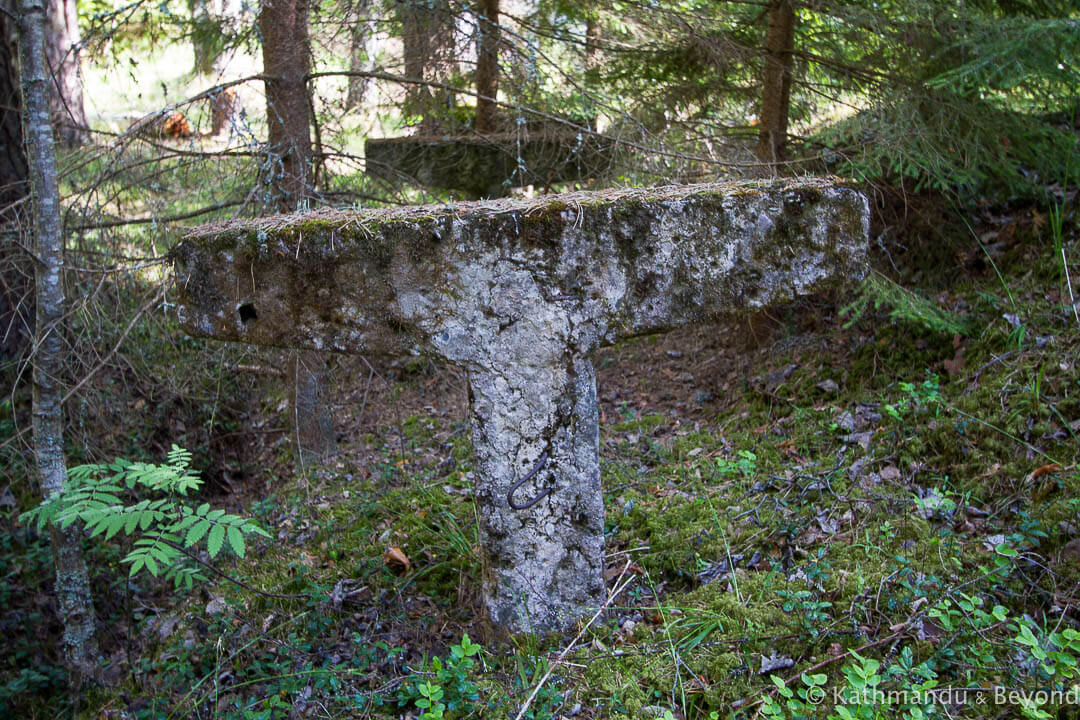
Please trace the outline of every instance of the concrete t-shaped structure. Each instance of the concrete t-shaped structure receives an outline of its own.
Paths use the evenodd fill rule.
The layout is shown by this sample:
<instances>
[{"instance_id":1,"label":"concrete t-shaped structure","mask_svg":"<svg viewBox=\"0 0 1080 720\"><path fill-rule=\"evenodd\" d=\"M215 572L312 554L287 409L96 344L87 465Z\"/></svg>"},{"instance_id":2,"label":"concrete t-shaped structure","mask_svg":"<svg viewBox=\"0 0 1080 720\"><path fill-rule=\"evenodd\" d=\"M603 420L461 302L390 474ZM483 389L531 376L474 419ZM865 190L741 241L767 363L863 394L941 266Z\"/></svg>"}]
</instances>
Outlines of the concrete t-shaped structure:
<instances>
[{"instance_id":1,"label":"concrete t-shaped structure","mask_svg":"<svg viewBox=\"0 0 1080 720\"><path fill-rule=\"evenodd\" d=\"M357 353L426 353L444 358L467 371L477 480L476 493L485 558L484 597L493 621L510 630L563 630L604 599L604 525L598 442L598 404L591 352L619 340L759 308L860 279L866 262L869 216L867 198L843 182L818 179L732 184L714 184L563 194L527 201L512 200L352 212L328 211L227 223L195 229L173 252L180 294L179 322L192 335L245 343Z\"/></svg>"}]
</instances>

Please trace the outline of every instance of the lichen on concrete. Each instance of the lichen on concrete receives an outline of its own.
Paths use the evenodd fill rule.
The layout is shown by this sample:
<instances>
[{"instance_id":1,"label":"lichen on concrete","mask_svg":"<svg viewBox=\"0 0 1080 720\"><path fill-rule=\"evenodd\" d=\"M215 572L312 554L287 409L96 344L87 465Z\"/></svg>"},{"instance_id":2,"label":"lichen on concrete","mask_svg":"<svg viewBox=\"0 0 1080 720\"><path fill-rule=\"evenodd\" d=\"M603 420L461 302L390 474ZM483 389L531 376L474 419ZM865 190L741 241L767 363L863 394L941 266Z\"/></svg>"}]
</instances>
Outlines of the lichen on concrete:
<instances>
[{"instance_id":1,"label":"lichen on concrete","mask_svg":"<svg viewBox=\"0 0 1080 720\"><path fill-rule=\"evenodd\" d=\"M591 352L620 339L759 308L862 277L868 232L868 202L856 189L832 180L685 186L557 195L533 201L511 200L348 213L331 211L230 223L196 230L173 251L181 295L179 322L191 334L240 342L357 353L429 353L445 358L468 372L478 477L476 493L487 565L484 593L491 617L507 629L560 630L603 601L603 507L599 481L598 416Z\"/></svg>"}]
</instances>

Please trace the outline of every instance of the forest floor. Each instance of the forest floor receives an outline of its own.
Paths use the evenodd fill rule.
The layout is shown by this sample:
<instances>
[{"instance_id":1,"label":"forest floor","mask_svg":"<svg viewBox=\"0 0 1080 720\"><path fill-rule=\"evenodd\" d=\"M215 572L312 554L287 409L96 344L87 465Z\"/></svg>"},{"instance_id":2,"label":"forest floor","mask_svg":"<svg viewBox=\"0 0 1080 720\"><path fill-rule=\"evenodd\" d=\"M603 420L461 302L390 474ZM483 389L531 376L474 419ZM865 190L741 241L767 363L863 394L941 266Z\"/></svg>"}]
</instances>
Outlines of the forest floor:
<instances>
[{"instance_id":1,"label":"forest floor","mask_svg":"<svg viewBox=\"0 0 1080 720\"><path fill-rule=\"evenodd\" d=\"M92 691L79 716L118 718L246 718L406 716L432 718L596 718L849 717L1013 717L1034 690L1066 689L1080 649L1080 624L1080 320L1066 286L1062 247L1075 285L1080 269L1075 220L1054 233L1045 213L1029 206L972 215L973 237L938 252L935 264L880 250L874 263L926 299L900 295L841 313L856 297L816 297L771 314L626 342L597 354L610 609L576 637L498 637L484 619L464 377L429 360L332 359L340 453L323 465L299 468L288 442L278 353L185 341L168 352L213 357L218 388L196 404L139 399L138 381L96 380L115 397L116 436L149 422L115 451L158 461L170 442L199 442L207 502L252 515L270 534L241 559L219 556L217 566L245 586L215 578L184 594L146 576L127 581L120 546L98 543L90 551L114 689ZM7 659L0 671L0 704L24 717L51 717L63 692L54 650L47 539L16 522L29 499L7 498L0 596ZM1059 696L1043 708L1061 718L1080 715L1077 697Z\"/></svg>"}]
</instances>

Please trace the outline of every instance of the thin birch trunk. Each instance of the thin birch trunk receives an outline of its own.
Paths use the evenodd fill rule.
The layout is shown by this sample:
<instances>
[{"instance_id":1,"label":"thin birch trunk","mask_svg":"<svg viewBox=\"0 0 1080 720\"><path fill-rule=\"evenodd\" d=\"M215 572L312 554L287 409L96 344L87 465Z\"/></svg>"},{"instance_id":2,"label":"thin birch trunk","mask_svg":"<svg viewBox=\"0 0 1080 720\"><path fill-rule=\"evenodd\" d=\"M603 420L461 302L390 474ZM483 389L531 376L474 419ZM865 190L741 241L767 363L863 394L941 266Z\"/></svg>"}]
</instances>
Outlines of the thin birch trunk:
<instances>
[{"instance_id":1,"label":"thin birch trunk","mask_svg":"<svg viewBox=\"0 0 1080 720\"><path fill-rule=\"evenodd\" d=\"M63 282L63 244L57 172L49 103L50 87L45 54L46 28L46 0L21 0L20 43L24 108L24 128L33 203L36 267L35 276L36 318L33 381L33 444L41 492L47 499L63 492L67 475L63 446L62 389L59 381L63 359L61 328L65 298ZM79 531L73 524L66 532L53 528L51 538L56 570L56 591L66 658L74 684L100 677L99 651L95 635L96 621Z\"/></svg>"}]
</instances>

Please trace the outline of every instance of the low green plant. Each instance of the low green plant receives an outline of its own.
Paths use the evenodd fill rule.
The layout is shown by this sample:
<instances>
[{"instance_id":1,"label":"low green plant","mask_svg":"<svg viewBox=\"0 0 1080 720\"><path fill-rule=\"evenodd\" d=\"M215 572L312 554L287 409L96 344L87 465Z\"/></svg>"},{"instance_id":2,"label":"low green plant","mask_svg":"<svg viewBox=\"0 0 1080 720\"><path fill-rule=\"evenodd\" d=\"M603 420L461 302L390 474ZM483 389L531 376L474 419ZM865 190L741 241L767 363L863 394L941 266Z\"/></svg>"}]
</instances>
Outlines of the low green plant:
<instances>
[{"instance_id":1,"label":"low green plant","mask_svg":"<svg viewBox=\"0 0 1080 720\"><path fill-rule=\"evenodd\" d=\"M117 459L113 463L81 465L70 469L64 492L54 495L19 517L23 522L36 524L39 530L51 525L63 529L82 521L91 538L102 536L106 541L121 533L134 539L133 548L121 561L130 566L129 577L145 571L173 582L176 589L190 589L196 579L204 579L197 566L191 563L192 552L202 545L213 559L227 546L238 557L244 557L246 549L245 534L270 535L250 519L213 508L207 502L193 508L186 500L188 493L198 490L202 481L190 467L192 453L173 444L163 465Z\"/></svg>"},{"instance_id":2,"label":"low green plant","mask_svg":"<svg viewBox=\"0 0 1080 720\"><path fill-rule=\"evenodd\" d=\"M940 383L938 375L928 371L926 379L921 383L899 382L899 388L905 397L894 403L883 403L883 409L894 419L900 421L910 412L922 412L933 408L940 414L942 399L940 391Z\"/></svg>"},{"instance_id":3,"label":"low green plant","mask_svg":"<svg viewBox=\"0 0 1080 720\"><path fill-rule=\"evenodd\" d=\"M513 679L513 687L516 692L528 695L535 684L547 675L550 666L547 657L535 652L529 653L516 652L514 658L517 671ZM558 685L557 676L553 675L550 680L537 689L531 703L523 715L524 720L550 720L556 716L555 711L563 703L563 694Z\"/></svg>"},{"instance_id":4,"label":"low green plant","mask_svg":"<svg viewBox=\"0 0 1080 720\"><path fill-rule=\"evenodd\" d=\"M800 619L801 626L813 637L817 637L821 631L821 627L831 619L828 611L834 603L816 600L810 590L784 591L779 589L776 594L785 601L782 607L785 613L796 613Z\"/></svg>"},{"instance_id":5,"label":"low green plant","mask_svg":"<svg viewBox=\"0 0 1080 720\"><path fill-rule=\"evenodd\" d=\"M756 469L757 457L755 453L749 450L744 449L737 452L737 459L717 458L717 470L722 475L741 475L745 477L751 477Z\"/></svg>"},{"instance_id":6,"label":"low green plant","mask_svg":"<svg viewBox=\"0 0 1080 720\"><path fill-rule=\"evenodd\" d=\"M1022 716L1034 720L1048 720L1054 716L1044 708L1048 702L1080 687L1080 632L1073 628L1044 629L1027 616L1011 620L1008 609L998 604L986 610L983 598L958 592L954 597L941 597L925 614L958 640L956 650L918 663L910 646L903 647L896 658L886 664L852 650L840 673L840 684L827 690L827 674L802 674L800 686L790 687L785 679L771 676L776 689L762 699L761 715L772 720L823 718L830 720L880 720L897 717L912 720L942 717L941 699L977 697L979 705L989 702L987 695L992 694L995 703L1014 705ZM994 687L969 681L958 687L944 687L938 672L938 661L952 658L970 670L995 669ZM1000 669L1010 667L1009 678L1000 677Z\"/></svg>"},{"instance_id":7,"label":"low green plant","mask_svg":"<svg viewBox=\"0 0 1080 720\"><path fill-rule=\"evenodd\" d=\"M421 710L420 720L450 720L470 714L475 708L475 704L479 699L479 691L469 674L475 665L475 659L482 651L482 646L472 642L466 632L459 645L450 646L450 652L445 661L437 657L432 659L430 672L421 680L406 683L399 693L399 706L405 706L411 703Z\"/></svg>"}]
</instances>

